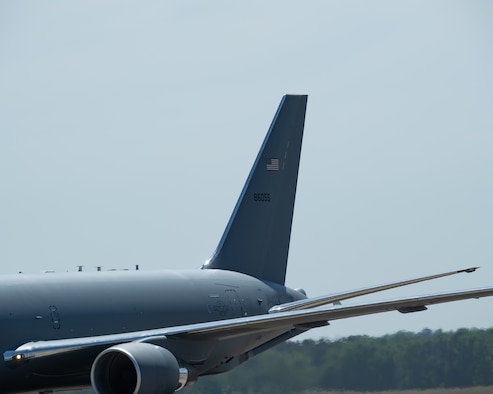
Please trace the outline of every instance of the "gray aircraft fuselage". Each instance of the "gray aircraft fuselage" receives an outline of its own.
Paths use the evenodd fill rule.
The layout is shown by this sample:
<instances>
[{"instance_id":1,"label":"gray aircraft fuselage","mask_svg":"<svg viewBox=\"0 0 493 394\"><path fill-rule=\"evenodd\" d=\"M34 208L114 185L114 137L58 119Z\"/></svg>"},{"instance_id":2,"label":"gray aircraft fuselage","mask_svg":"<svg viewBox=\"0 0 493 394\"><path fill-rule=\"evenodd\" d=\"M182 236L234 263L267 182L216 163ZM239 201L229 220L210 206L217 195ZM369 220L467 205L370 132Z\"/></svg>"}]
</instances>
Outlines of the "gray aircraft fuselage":
<instances>
[{"instance_id":1,"label":"gray aircraft fuselage","mask_svg":"<svg viewBox=\"0 0 493 394\"><path fill-rule=\"evenodd\" d=\"M221 270L162 271L122 271L100 272L50 273L34 275L21 274L0 277L0 298L2 305L0 320L2 349L14 349L28 339L33 341L93 336L128 332L264 314L273 306L304 298L304 294L280 285L263 281L240 273ZM88 379L91 363L82 360L91 361L105 347L89 349L90 356L84 351L74 353L69 357L52 357L48 360L30 360L28 365L12 370L4 363L0 363L1 392L25 391L40 386L52 386L91 385ZM279 335L279 331L235 339L223 340L219 343L211 341L186 347L187 358L201 374L223 362L227 361ZM173 349L173 343L167 343L167 348Z\"/></svg>"}]
</instances>

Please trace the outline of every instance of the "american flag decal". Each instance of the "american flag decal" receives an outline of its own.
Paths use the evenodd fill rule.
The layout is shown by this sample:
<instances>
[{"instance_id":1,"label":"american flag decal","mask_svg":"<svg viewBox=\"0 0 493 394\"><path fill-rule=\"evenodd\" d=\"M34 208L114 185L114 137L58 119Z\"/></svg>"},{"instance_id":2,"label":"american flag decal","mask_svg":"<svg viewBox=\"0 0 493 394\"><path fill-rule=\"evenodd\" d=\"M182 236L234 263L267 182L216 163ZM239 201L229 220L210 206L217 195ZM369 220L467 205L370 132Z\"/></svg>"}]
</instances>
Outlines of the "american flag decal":
<instances>
[{"instance_id":1,"label":"american flag decal","mask_svg":"<svg viewBox=\"0 0 493 394\"><path fill-rule=\"evenodd\" d=\"M268 158L267 161L266 166L266 170L269 171L279 171L279 159L277 158Z\"/></svg>"}]
</instances>

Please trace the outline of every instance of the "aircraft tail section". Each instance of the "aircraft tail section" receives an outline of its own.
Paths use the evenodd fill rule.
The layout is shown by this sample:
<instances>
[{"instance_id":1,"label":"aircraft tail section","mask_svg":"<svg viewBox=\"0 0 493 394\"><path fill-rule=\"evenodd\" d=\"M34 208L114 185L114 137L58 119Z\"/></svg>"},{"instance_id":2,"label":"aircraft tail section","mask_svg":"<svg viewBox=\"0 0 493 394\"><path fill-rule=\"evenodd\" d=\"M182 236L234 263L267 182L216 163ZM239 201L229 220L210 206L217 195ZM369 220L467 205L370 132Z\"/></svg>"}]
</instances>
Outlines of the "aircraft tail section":
<instances>
[{"instance_id":1,"label":"aircraft tail section","mask_svg":"<svg viewBox=\"0 0 493 394\"><path fill-rule=\"evenodd\" d=\"M203 267L207 269L224 269L243 273L268 281L284 284L285 279L298 172L307 100L307 95L285 95L282 100L255 161L227 226L218 246L212 257Z\"/></svg>"}]
</instances>

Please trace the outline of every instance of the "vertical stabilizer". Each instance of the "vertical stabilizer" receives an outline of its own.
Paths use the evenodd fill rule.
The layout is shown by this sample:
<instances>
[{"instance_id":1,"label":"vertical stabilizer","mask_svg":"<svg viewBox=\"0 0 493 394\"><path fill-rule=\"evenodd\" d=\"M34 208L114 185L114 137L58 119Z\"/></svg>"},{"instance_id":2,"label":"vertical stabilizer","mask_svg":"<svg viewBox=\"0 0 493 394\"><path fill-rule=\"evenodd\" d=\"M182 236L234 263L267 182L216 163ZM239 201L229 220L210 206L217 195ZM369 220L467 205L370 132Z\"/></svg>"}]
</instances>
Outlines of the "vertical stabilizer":
<instances>
[{"instance_id":1,"label":"vertical stabilizer","mask_svg":"<svg viewBox=\"0 0 493 394\"><path fill-rule=\"evenodd\" d=\"M252 168L220 242L214 254L204 268L229 270L244 273L265 280L283 284L285 279L293 213L307 99L307 95L285 95L282 100Z\"/></svg>"}]
</instances>

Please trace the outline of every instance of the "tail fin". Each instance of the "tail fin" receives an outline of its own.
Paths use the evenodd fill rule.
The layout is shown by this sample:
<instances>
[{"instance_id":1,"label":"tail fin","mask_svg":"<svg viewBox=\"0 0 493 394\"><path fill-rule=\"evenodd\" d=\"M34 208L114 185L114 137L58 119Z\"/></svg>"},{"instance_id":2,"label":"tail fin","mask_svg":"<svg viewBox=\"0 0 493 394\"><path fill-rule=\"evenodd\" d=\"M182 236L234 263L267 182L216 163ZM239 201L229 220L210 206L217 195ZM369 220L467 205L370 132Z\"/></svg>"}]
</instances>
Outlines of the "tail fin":
<instances>
[{"instance_id":1,"label":"tail fin","mask_svg":"<svg viewBox=\"0 0 493 394\"><path fill-rule=\"evenodd\" d=\"M202 267L208 269L221 269L239 272L268 281L284 284L285 280L290 237L303 133L307 99L307 95L285 95L282 100L252 168L228 224L217 248L210 260Z\"/></svg>"}]
</instances>

